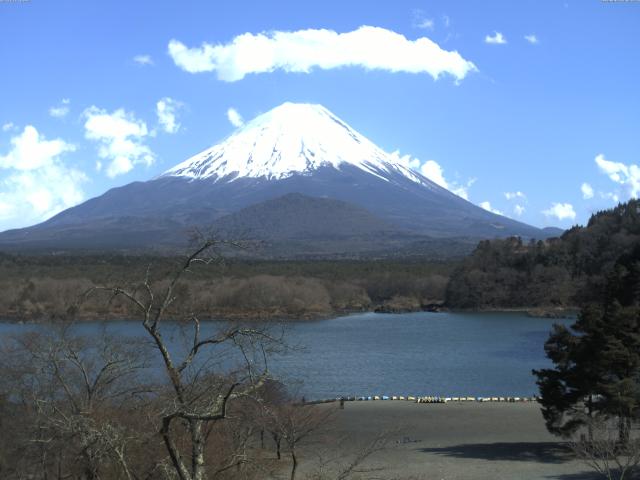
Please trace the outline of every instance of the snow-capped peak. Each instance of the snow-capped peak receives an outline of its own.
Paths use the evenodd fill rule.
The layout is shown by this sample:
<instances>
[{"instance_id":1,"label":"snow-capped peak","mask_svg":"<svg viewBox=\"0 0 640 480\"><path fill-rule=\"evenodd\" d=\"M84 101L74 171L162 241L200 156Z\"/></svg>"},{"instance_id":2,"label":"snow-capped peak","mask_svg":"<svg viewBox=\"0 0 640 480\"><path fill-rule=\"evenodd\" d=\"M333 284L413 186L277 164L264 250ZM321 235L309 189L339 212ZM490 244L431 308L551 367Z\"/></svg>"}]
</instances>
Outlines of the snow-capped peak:
<instances>
[{"instance_id":1,"label":"snow-capped peak","mask_svg":"<svg viewBox=\"0 0 640 480\"><path fill-rule=\"evenodd\" d=\"M301 104L287 102L251 120L220 143L194 156L165 172L162 176L178 176L199 179L210 178L215 181L232 181L244 177L282 179L297 174L309 174L321 167L331 166L339 170L342 164L352 165L386 180L386 173L399 173L415 182L431 186L431 182L411 169L397 162L395 158L378 147L324 107L316 104Z\"/></svg>"}]
</instances>

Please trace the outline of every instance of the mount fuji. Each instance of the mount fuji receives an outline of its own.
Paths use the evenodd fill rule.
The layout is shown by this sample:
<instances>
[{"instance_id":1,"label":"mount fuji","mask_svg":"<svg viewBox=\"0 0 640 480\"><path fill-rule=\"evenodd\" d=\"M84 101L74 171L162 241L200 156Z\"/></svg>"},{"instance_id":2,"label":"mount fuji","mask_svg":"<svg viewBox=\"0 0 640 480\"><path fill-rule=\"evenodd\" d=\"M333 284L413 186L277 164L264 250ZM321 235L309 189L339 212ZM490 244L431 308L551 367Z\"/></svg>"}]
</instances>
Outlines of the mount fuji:
<instances>
[{"instance_id":1,"label":"mount fuji","mask_svg":"<svg viewBox=\"0 0 640 480\"><path fill-rule=\"evenodd\" d=\"M275 251L303 254L375 252L407 249L412 245L441 244L452 238L474 240L515 235L527 238L546 238L549 232L489 212L457 196L399 162L396 157L384 151L321 105L285 103L245 124L220 143L188 159L149 181L130 183L64 211L41 224L0 234L0 249L54 249L121 250L170 249L186 244L189 229L211 227L217 231L264 241Z\"/></svg>"}]
</instances>

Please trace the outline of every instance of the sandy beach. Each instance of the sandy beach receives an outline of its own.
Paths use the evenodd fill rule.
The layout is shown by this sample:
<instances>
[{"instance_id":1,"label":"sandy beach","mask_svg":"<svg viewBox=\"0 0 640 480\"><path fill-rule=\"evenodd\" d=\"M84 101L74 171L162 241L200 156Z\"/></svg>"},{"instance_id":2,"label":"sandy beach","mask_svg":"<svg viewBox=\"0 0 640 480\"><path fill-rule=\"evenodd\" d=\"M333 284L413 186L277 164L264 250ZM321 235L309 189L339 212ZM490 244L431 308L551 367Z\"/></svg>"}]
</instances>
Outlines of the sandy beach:
<instances>
[{"instance_id":1,"label":"sandy beach","mask_svg":"<svg viewBox=\"0 0 640 480\"><path fill-rule=\"evenodd\" d=\"M344 410L337 410L334 435L351 439L344 445L340 446L341 454L346 458L381 432L391 432L389 447L376 453L365 463L369 467L381 467L374 477L390 479L451 480L539 480L548 479L571 480L598 478L592 474L586 465L575 459L561 441L546 431L539 407L535 402L517 403L483 403L471 402L439 404L421 404L405 401L370 401L366 402L346 402ZM318 450L310 449L306 456L309 460ZM327 404L319 407L337 409L337 404Z\"/></svg>"}]
</instances>

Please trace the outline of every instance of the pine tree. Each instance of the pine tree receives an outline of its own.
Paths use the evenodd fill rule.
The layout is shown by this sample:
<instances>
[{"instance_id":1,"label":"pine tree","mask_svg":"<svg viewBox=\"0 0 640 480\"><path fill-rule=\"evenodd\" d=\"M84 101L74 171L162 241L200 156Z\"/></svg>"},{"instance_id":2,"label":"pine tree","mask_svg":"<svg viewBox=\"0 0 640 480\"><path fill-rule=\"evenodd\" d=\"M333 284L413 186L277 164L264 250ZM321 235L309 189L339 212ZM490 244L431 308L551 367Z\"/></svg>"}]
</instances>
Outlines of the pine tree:
<instances>
[{"instance_id":1,"label":"pine tree","mask_svg":"<svg viewBox=\"0 0 640 480\"><path fill-rule=\"evenodd\" d=\"M640 246L630 254L620 258L609 276L601 305L588 305L582 309L576 322L569 328L557 324L545 345L546 354L554 364L554 368L538 370L533 372L538 378L537 382L540 389L542 410L548 431L563 436L569 436L582 427L591 425L594 416L618 420L620 442L628 441L631 423L640 417Z\"/></svg>"}]
</instances>

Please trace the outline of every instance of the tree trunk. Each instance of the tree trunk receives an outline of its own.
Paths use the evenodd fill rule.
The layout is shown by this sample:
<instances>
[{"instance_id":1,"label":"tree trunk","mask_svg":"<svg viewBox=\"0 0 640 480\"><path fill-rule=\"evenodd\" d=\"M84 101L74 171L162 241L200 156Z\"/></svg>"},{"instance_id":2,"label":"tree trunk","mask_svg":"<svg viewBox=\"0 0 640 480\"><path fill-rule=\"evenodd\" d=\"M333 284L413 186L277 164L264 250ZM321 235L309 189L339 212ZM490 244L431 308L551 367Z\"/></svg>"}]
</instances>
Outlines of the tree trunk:
<instances>
[{"instance_id":1,"label":"tree trunk","mask_svg":"<svg viewBox=\"0 0 640 480\"><path fill-rule=\"evenodd\" d=\"M593 396L590 394L588 398L588 414L589 418L588 427L588 437L589 445L593 445Z\"/></svg>"},{"instance_id":2,"label":"tree trunk","mask_svg":"<svg viewBox=\"0 0 640 480\"><path fill-rule=\"evenodd\" d=\"M206 476L205 460L204 456L205 448L205 436L203 432L203 422L200 420L191 420L189 423L192 439L192 480L205 480Z\"/></svg>"},{"instance_id":3,"label":"tree trunk","mask_svg":"<svg viewBox=\"0 0 640 480\"><path fill-rule=\"evenodd\" d=\"M93 480L96 478L93 470L89 467L88 466L85 470L85 474L84 476L85 480Z\"/></svg>"},{"instance_id":4,"label":"tree trunk","mask_svg":"<svg viewBox=\"0 0 640 480\"><path fill-rule=\"evenodd\" d=\"M623 417L619 417L618 422L618 426L619 436L618 441L621 446L627 445L629 438L629 430L628 426L629 424L628 419Z\"/></svg>"},{"instance_id":5,"label":"tree trunk","mask_svg":"<svg viewBox=\"0 0 640 480\"><path fill-rule=\"evenodd\" d=\"M165 417L162 423L161 434L172 464L180 480L192 480L188 468L183 461L177 448L173 441L170 432L171 417Z\"/></svg>"},{"instance_id":6,"label":"tree trunk","mask_svg":"<svg viewBox=\"0 0 640 480\"><path fill-rule=\"evenodd\" d=\"M85 462L84 471L84 475L86 480L94 480L98 478L98 468L93 459L91 452L87 449L84 449L83 455Z\"/></svg>"},{"instance_id":7,"label":"tree trunk","mask_svg":"<svg viewBox=\"0 0 640 480\"><path fill-rule=\"evenodd\" d=\"M272 432L272 436L276 446L276 452L278 461L279 460L281 459L281 440L280 436L276 433Z\"/></svg>"},{"instance_id":8,"label":"tree trunk","mask_svg":"<svg viewBox=\"0 0 640 480\"><path fill-rule=\"evenodd\" d=\"M296 457L295 449L291 449L292 467L291 473L290 480L295 480L297 468L298 466L297 455Z\"/></svg>"}]
</instances>

